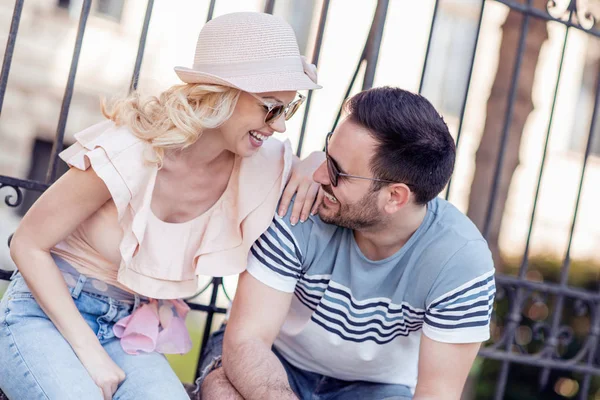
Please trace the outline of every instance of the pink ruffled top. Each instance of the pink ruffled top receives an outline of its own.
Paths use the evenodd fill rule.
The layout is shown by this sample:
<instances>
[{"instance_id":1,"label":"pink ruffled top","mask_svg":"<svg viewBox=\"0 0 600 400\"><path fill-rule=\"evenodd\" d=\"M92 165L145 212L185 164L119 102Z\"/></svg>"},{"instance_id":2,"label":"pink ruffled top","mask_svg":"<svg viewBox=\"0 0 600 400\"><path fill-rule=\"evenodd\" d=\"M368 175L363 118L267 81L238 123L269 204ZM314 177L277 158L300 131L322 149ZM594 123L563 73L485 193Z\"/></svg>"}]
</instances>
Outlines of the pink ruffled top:
<instances>
[{"instance_id":1,"label":"pink ruffled top","mask_svg":"<svg viewBox=\"0 0 600 400\"><path fill-rule=\"evenodd\" d=\"M198 290L198 275L221 276L241 273L245 268L248 252L253 242L268 228L291 169L292 161L291 147L288 141L283 143L273 139L266 141L255 155L245 158L237 157L227 188L221 197L209 210L193 220L182 223L166 223L154 216L150 207L158 169L157 165L148 161L152 156L152 148L148 142L138 138L125 126L118 127L111 121L105 121L76 134L76 142L59 155L69 166L84 170L91 167L104 182L113 198L85 221L68 237L50 250L72 264L80 273L152 299L179 299L191 296ZM128 320L131 325L137 315L150 315L149 310L155 308L157 317L145 320L160 320L159 306L138 309ZM185 304L179 301L170 303L175 318L185 318ZM119 333L124 334L128 328L121 327Z\"/></svg>"}]
</instances>

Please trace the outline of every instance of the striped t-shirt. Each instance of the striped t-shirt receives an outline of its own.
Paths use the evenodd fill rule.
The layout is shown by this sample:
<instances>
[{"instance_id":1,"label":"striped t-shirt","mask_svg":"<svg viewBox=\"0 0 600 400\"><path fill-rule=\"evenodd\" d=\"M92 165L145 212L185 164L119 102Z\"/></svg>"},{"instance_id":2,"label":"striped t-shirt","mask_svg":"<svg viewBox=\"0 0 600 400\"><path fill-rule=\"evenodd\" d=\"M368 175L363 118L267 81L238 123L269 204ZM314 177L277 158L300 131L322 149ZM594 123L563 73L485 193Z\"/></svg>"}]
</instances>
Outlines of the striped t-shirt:
<instances>
[{"instance_id":1,"label":"striped t-shirt","mask_svg":"<svg viewBox=\"0 0 600 400\"><path fill-rule=\"evenodd\" d=\"M493 261L486 242L472 222L452 205L440 198L429 202L424 221L404 246L395 254L383 260L371 261L364 256L355 241L352 230L324 223L317 215L293 227L289 220L290 212L283 218L276 217L269 228L254 245L249 256L248 272L269 287L294 294L288 315L273 346L291 363L301 369L344 380L359 380L406 385L413 390L416 386L419 346L422 333L436 341L448 343L469 343L486 341L489 337L489 323L495 291Z\"/></svg>"}]
</instances>

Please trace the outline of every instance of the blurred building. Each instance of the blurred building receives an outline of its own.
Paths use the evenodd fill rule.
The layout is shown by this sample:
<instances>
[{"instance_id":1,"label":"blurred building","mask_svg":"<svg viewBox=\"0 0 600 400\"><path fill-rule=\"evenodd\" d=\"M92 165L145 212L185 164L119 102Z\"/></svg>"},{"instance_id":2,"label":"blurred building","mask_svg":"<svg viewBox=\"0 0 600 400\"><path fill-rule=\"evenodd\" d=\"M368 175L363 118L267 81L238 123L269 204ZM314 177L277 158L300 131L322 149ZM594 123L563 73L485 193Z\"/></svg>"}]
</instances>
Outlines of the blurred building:
<instances>
[{"instance_id":1,"label":"blurred building","mask_svg":"<svg viewBox=\"0 0 600 400\"><path fill-rule=\"evenodd\" d=\"M40 180L44 179L53 138L57 128L63 94L71 62L82 0L27 0L24 7L0 123L0 174ZM532 254L548 254L563 258L567 244L593 106L594 88L600 56L599 42L583 32L572 30L560 86L532 241ZM99 109L99 98L128 93L146 7L147 0L94 0L84 37L74 93L69 113L65 143L70 144L74 133L102 119ZM319 78L324 88L314 94L303 150L304 154L321 148L325 135L331 127L363 48L375 7L376 0L331 0L319 65ZM549 38L543 46L535 77L533 96L535 109L527 121L520 151L521 162L512 181L500 237L500 247L504 255L519 256L524 248L549 116L565 27L549 23ZM440 2L423 93L443 114L453 133L457 131L480 9L479 0L446 0ZM154 94L178 82L172 68L176 65L191 65L197 36L206 18L209 0L155 0L139 84L142 93ZM474 168L474 155L482 133L488 99L497 67L502 24L509 10L499 2L487 1L468 98L450 201L466 212ZM431 23L434 1L395 0L390 3L374 85L394 85L413 91L418 91ZM592 183L600 181L600 135L598 131L588 164L571 255L575 258L600 260L594 246L600 242L600 214L595 206L600 200L600 188ZM306 54L311 55L321 4L320 0L278 0L274 13L287 19L295 29ZM234 11L261 11L265 5L263 0L221 0L216 3L215 16ZM4 51L15 2L4 0L0 4L0 52ZM20 213L2 205L0 209L0 239L8 237L18 224ZM302 118L298 116L288 123L288 132L279 136L297 144ZM9 266L8 252L4 243L0 243L0 265ZM1 198L12 193L6 188L0 191ZM25 207L35 198L28 194Z\"/></svg>"}]
</instances>

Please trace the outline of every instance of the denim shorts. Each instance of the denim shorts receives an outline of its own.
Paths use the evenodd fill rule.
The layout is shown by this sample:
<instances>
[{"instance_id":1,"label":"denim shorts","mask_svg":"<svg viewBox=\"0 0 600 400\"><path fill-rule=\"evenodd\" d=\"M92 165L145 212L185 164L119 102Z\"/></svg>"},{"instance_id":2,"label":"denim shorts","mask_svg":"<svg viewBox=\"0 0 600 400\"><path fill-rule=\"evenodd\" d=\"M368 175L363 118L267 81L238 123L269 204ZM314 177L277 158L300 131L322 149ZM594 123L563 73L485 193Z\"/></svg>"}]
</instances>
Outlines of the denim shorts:
<instances>
[{"instance_id":1,"label":"denim shorts","mask_svg":"<svg viewBox=\"0 0 600 400\"><path fill-rule=\"evenodd\" d=\"M15 273L0 303L0 387L11 400L60 399L99 399L103 399L100 391L68 343L38 304L21 275ZM138 296L121 293L125 298L118 299L99 294L98 290L119 296L116 287L90 286L91 280L81 274L75 277L74 285L69 285L70 278L65 277L72 298L81 315L92 330L109 356L126 373L126 378L120 385L112 398L121 400L148 399L189 399L184 387L163 355L155 352L132 355L125 353L113 331L114 324L131 313L142 302Z\"/></svg>"},{"instance_id":2,"label":"denim shorts","mask_svg":"<svg viewBox=\"0 0 600 400\"><path fill-rule=\"evenodd\" d=\"M274 347L273 351L282 364L287 374L290 386L300 400L401 400L410 400L413 396L411 390L406 386L402 385L378 383L362 381L345 381L300 369L290 364ZM198 391L204 379L211 371L221 367L221 359L225 324L211 335L201 358L200 365L201 376L196 382Z\"/></svg>"}]
</instances>

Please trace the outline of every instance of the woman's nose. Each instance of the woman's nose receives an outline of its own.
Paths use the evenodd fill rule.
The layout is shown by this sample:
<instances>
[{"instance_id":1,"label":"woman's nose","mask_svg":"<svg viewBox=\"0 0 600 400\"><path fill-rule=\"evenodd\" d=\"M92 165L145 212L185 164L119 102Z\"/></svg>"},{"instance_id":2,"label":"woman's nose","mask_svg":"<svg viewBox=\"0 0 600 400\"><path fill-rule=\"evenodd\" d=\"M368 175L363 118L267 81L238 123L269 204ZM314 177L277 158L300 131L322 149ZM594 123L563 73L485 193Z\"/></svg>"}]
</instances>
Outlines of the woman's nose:
<instances>
[{"instance_id":1,"label":"woman's nose","mask_svg":"<svg viewBox=\"0 0 600 400\"><path fill-rule=\"evenodd\" d=\"M280 115L277 119L270 123L270 127L275 131L280 133L284 133L286 130L286 123L285 119L284 114Z\"/></svg>"}]
</instances>

